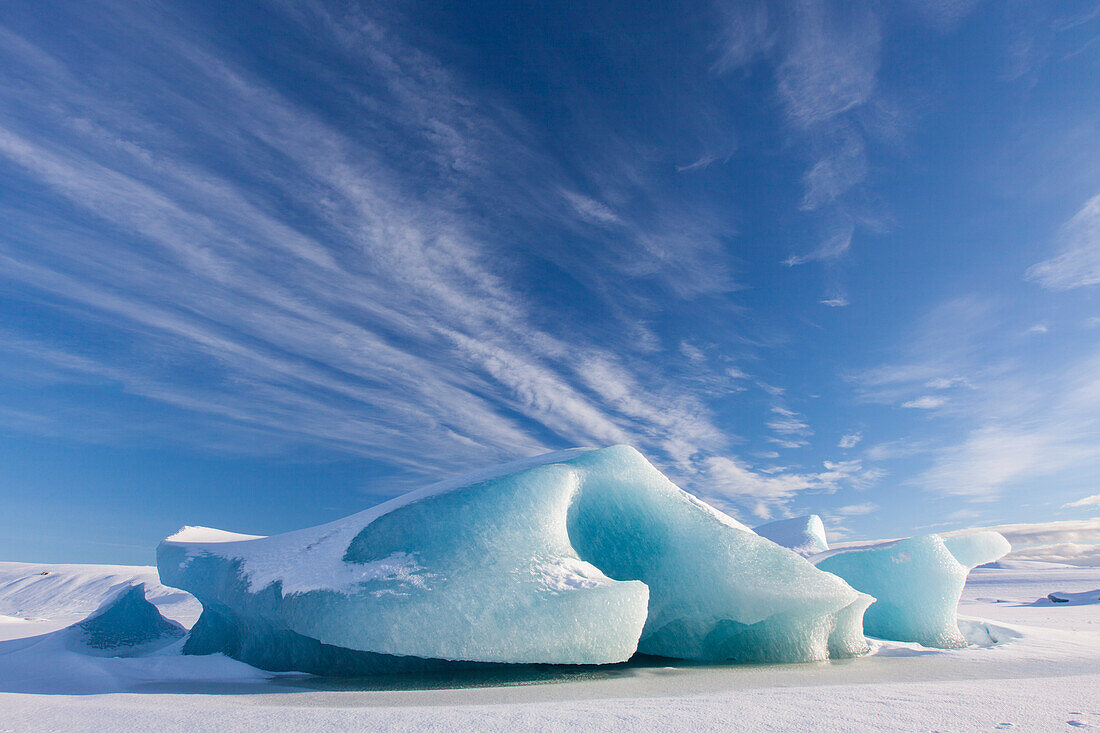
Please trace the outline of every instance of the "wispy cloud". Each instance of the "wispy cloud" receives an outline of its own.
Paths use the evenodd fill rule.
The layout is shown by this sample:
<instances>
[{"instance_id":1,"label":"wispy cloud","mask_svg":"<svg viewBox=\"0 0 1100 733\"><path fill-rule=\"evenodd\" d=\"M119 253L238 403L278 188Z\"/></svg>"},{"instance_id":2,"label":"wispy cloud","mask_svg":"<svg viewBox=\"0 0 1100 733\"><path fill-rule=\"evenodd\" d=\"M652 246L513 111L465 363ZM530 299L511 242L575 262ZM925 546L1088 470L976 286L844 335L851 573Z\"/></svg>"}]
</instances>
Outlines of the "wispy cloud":
<instances>
[{"instance_id":1,"label":"wispy cloud","mask_svg":"<svg viewBox=\"0 0 1100 733\"><path fill-rule=\"evenodd\" d=\"M877 475L864 469L861 461L823 462L821 470L810 472L783 472L771 475L753 471L744 463L736 459L715 456L704 460L705 476L708 482L707 497L719 501L732 499L750 503L754 514L761 519L770 519L778 508L786 506L793 498L806 492L833 493L845 486L862 485L877 479Z\"/></svg>"},{"instance_id":2,"label":"wispy cloud","mask_svg":"<svg viewBox=\"0 0 1100 733\"><path fill-rule=\"evenodd\" d=\"M843 435L838 444L838 447L844 449L850 449L856 446L863 438L862 433L857 432L855 433L848 433Z\"/></svg>"},{"instance_id":3,"label":"wispy cloud","mask_svg":"<svg viewBox=\"0 0 1100 733\"><path fill-rule=\"evenodd\" d=\"M947 401L947 397L926 395L915 399L904 402L900 406L904 408L930 410L943 406Z\"/></svg>"},{"instance_id":4,"label":"wispy cloud","mask_svg":"<svg viewBox=\"0 0 1100 733\"><path fill-rule=\"evenodd\" d=\"M1062 228L1059 234L1060 253L1053 258L1036 264L1028 269L1026 275L1028 279L1036 281L1045 287L1056 290L1065 290L1092 285L1100 284L1100 194L1090 199Z\"/></svg>"},{"instance_id":5,"label":"wispy cloud","mask_svg":"<svg viewBox=\"0 0 1100 733\"><path fill-rule=\"evenodd\" d=\"M736 436L716 423L707 390L749 377L726 363L707 373L706 339L666 338L648 324L647 288L675 301L736 289L720 247L730 225L713 215L658 198L629 145L609 147L592 167L567 171L546 151L518 112L479 94L437 59L404 41L383 9L332 14L323 4L299 3L276 12L356 73L312 70L311 94L342 101L341 115L356 125L336 124L326 110L216 48L209 37L148 5L122 15L89 12L95 31L62 48L45 48L8 30L0 34L0 169L34 196L4 200L0 216L15 222L0 242L0 275L87 338L24 332L11 323L0 334L0 373L8 384L44 383L82 395L53 411L15 403L3 406L7 429L96 441L171 440L243 451L318 451L367 457L417 477L570 445L635 444L677 477L704 477L706 457L724 456L752 476L788 482L729 455ZM514 285L523 268L568 271L576 299L554 303L551 319L539 294ZM125 396L106 409L145 415L143 421L101 420L104 389ZM115 71L107 79L81 65L82 44L95 42L98 61ZM151 42L159 49L155 64L137 63L134 49Z\"/></svg>"},{"instance_id":6,"label":"wispy cloud","mask_svg":"<svg viewBox=\"0 0 1100 733\"><path fill-rule=\"evenodd\" d=\"M1100 494L1096 494L1071 502L1064 504L1062 508L1077 508L1096 507L1100 508Z\"/></svg>"}]
</instances>

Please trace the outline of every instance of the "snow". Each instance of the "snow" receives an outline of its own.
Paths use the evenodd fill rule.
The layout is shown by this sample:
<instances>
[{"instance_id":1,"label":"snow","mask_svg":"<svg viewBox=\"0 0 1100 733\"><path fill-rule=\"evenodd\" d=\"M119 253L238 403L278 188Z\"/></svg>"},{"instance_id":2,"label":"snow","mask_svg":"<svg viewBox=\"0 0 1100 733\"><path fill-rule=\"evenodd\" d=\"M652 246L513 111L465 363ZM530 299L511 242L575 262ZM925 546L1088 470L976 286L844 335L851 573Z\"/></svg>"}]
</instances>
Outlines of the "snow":
<instances>
[{"instance_id":1,"label":"snow","mask_svg":"<svg viewBox=\"0 0 1100 733\"><path fill-rule=\"evenodd\" d=\"M165 540L180 543L210 543L237 542L264 538L260 535L254 535L232 532L201 526L185 526Z\"/></svg>"},{"instance_id":2,"label":"snow","mask_svg":"<svg viewBox=\"0 0 1100 733\"><path fill-rule=\"evenodd\" d=\"M1087 591L1077 592L1056 591L1048 594L1045 598L1038 599L1035 604L1042 605L1053 605L1057 604L1062 605L1096 605L1100 604L1100 588Z\"/></svg>"},{"instance_id":3,"label":"snow","mask_svg":"<svg viewBox=\"0 0 1100 733\"><path fill-rule=\"evenodd\" d=\"M759 526L754 529L756 533L780 545L788 548L804 556L821 553L829 549L824 525L819 515L809 515L776 521Z\"/></svg>"},{"instance_id":4,"label":"snow","mask_svg":"<svg viewBox=\"0 0 1100 733\"><path fill-rule=\"evenodd\" d=\"M265 674L221 656L189 657L167 652L151 657L119 659L81 656L65 648L60 639L38 634L54 620L15 624L23 638L0 643L0 730L65 731L328 730L746 730L774 731L829 730L1065 730L1100 725L1100 623L1095 606L1035 603L1051 592L1082 593L1100 587L1100 568L1029 564L1024 567L976 569L969 576L960 605L961 627L988 630L982 645L943 651L905 643L875 642L869 657L806 665L721 666L652 664L590 669L573 677L515 677L499 682L476 676L471 684L453 676L413 689L408 680L357 680L335 685L309 677ZM148 568L116 568L113 574L135 580L148 574ZM10 563L0 563L0 578L18 576Z\"/></svg>"},{"instance_id":5,"label":"snow","mask_svg":"<svg viewBox=\"0 0 1100 733\"><path fill-rule=\"evenodd\" d=\"M84 619L120 591L138 583L144 584L146 596L162 615L189 628L199 616L202 607L190 594L161 584L155 567L78 564L45 564L0 562L0 616L14 617L36 625L37 633L56 630ZM8 634L7 623L0 625L0 641Z\"/></svg>"},{"instance_id":6,"label":"snow","mask_svg":"<svg viewBox=\"0 0 1100 733\"><path fill-rule=\"evenodd\" d=\"M560 452L427 487L337 522L272 537L223 542L224 535L187 530L164 541L157 553L163 582L191 591L207 607L186 648L190 653L221 651L266 669L329 672L406 671L415 659L487 663L607 664L626 661L637 651L674 658L749 661L810 661L865 652L861 616L871 599L676 487L632 447Z\"/></svg>"}]
</instances>

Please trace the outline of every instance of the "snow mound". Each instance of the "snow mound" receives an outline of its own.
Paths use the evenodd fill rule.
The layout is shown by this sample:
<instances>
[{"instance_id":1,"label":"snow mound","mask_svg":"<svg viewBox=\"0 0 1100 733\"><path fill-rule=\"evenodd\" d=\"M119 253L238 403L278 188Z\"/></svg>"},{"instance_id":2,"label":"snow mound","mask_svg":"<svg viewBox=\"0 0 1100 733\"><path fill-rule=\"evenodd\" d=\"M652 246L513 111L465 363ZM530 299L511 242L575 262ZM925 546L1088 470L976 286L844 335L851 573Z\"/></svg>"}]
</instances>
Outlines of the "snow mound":
<instances>
[{"instance_id":1,"label":"snow mound","mask_svg":"<svg viewBox=\"0 0 1100 733\"><path fill-rule=\"evenodd\" d=\"M991 531L950 539L950 546L938 535L925 535L903 540L834 550L811 558L818 568L838 575L858 590L878 598L864 616L864 630L871 636L941 648L961 648L969 643L958 627L957 608L968 573L974 564L994 561L1011 549L1004 538Z\"/></svg>"},{"instance_id":2,"label":"snow mound","mask_svg":"<svg viewBox=\"0 0 1100 733\"><path fill-rule=\"evenodd\" d=\"M127 566L76 564L45 564L0 562L0 614L22 618L51 619L65 625L81 620L126 589L137 583L144 583L146 598L165 616L186 626L193 624L202 609L192 596L175 588L168 588L160 583L156 568L148 566Z\"/></svg>"},{"instance_id":3,"label":"snow mound","mask_svg":"<svg viewBox=\"0 0 1100 733\"><path fill-rule=\"evenodd\" d=\"M605 449L564 451L427 487L337 522L287 534L241 541L198 542L169 538L157 550L162 582L191 591L205 608L184 650L193 653L221 652L267 669L338 673L397 670L441 662L591 664L621 662L639 652L678 658L747 661L806 661L865 653L861 616L872 599L676 487L631 447L617 446Z\"/></svg>"},{"instance_id":4,"label":"snow mound","mask_svg":"<svg viewBox=\"0 0 1100 733\"><path fill-rule=\"evenodd\" d=\"M754 531L759 535L764 537L803 556L807 556L823 552L829 549L823 522L819 515L809 515L776 521L756 527Z\"/></svg>"},{"instance_id":5,"label":"snow mound","mask_svg":"<svg viewBox=\"0 0 1100 733\"><path fill-rule=\"evenodd\" d=\"M1022 638L1022 634L1018 631L1009 627L980 619L967 619L959 618L958 623L960 632L970 645L988 647Z\"/></svg>"},{"instance_id":6,"label":"snow mound","mask_svg":"<svg viewBox=\"0 0 1100 733\"><path fill-rule=\"evenodd\" d=\"M156 608L146 599L144 583L139 583L120 590L87 618L75 625L81 642L91 650L116 656L136 656L164 646L184 636L186 632L182 626L164 618Z\"/></svg>"},{"instance_id":7,"label":"snow mound","mask_svg":"<svg viewBox=\"0 0 1100 733\"><path fill-rule=\"evenodd\" d=\"M1100 589L1074 593L1058 591L1050 593L1044 598L1037 600L1034 605L1063 605L1067 606L1086 605L1093 605L1100 604Z\"/></svg>"}]
</instances>

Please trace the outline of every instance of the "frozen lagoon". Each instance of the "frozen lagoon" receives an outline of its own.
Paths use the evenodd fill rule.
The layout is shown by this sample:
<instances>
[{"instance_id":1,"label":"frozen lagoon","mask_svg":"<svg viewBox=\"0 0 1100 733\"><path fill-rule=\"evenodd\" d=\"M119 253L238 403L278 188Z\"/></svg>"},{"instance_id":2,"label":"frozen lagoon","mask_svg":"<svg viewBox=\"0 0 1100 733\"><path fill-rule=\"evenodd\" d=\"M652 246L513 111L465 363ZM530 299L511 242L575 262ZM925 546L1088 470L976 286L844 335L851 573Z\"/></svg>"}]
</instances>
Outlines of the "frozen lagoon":
<instances>
[{"instance_id":1,"label":"frozen lagoon","mask_svg":"<svg viewBox=\"0 0 1100 733\"><path fill-rule=\"evenodd\" d=\"M0 563L0 664L0 730L166 730L408 730L661 729L845 730L860 729L921 730L1067 730L1100 725L1100 605L1071 605L1037 602L1051 592L1079 593L1100 588L1100 568L1075 568L1042 563L973 571L964 590L959 616L970 633L985 627L1011 632L998 644L939 651L907 643L873 641L870 655L850 660L788 665L614 667L603 672L554 681L521 679L469 688L454 680L438 689L395 689L392 677L330 683L306 676L267 674L226 658L166 656L131 659L94 659L95 670L82 670L85 688L74 687L73 652L50 645L31 655L33 640L78 621L98 605L92 588L109 589L129 576L146 582L150 596L165 615L189 626L199 613L195 603L156 585L154 569L98 566L55 566ZM37 603L38 621L14 620L14 598L34 596L34 582L44 570L84 596L83 603L61 598L51 607ZM100 693L87 687L91 678L112 680Z\"/></svg>"}]
</instances>

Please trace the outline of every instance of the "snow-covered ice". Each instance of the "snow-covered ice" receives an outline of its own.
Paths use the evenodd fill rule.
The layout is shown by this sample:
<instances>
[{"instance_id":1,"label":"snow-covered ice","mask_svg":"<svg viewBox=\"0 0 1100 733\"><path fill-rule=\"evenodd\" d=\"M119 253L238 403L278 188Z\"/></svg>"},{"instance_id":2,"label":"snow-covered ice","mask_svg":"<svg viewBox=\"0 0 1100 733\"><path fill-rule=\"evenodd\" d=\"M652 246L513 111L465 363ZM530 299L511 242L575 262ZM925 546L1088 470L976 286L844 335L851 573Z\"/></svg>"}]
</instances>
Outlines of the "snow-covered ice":
<instances>
[{"instance_id":1,"label":"snow-covered ice","mask_svg":"<svg viewBox=\"0 0 1100 733\"><path fill-rule=\"evenodd\" d=\"M557 453L431 486L331 524L272 537L242 539L210 530L190 528L167 539L157 551L162 582L192 592L205 607L185 650L192 653L223 652L266 669L364 673L426 667L424 660L489 663L605 664L625 661L637 652L685 659L742 661L810 661L865 653L861 615L872 599L676 487L633 448L617 446L600 450Z\"/></svg>"},{"instance_id":2,"label":"snow-covered ice","mask_svg":"<svg viewBox=\"0 0 1100 733\"><path fill-rule=\"evenodd\" d=\"M816 554L827 551L829 547L823 522L819 515L808 515L768 523L754 528L756 533L796 552L804 556Z\"/></svg>"}]
</instances>

